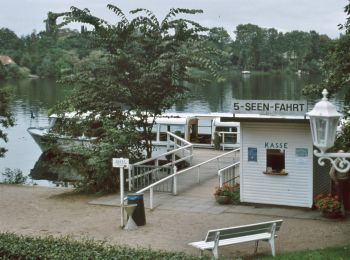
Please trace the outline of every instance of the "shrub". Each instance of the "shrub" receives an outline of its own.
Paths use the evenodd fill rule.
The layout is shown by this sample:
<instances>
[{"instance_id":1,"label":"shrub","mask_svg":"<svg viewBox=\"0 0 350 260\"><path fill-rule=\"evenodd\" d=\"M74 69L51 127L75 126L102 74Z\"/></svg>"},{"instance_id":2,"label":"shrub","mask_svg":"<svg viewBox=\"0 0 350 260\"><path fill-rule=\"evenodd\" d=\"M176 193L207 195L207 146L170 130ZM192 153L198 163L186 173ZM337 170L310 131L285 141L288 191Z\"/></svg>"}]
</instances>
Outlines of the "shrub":
<instances>
[{"instance_id":1,"label":"shrub","mask_svg":"<svg viewBox=\"0 0 350 260\"><path fill-rule=\"evenodd\" d=\"M10 168L6 168L4 173L3 171L2 175L6 178L4 178L3 183L10 184L22 184L26 182L27 178L27 177L23 175L23 173L20 169L16 169L12 170Z\"/></svg>"},{"instance_id":2,"label":"shrub","mask_svg":"<svg viewBox=\"0 0 350 260\"><path fill-rule=\"evenodd\" d=\"M122 246L115 246L109 245L104 242L100 242L86 239L82 241L74 240L68 237L55 238L51 237L42 238L19 236L9 233L0 233L0 259L63 259L67 260L72 259L143 259L175 259L201 259L197 257L190 256L183 253L160 251L140 248L136 249ZM209 259L207 258L200 258L203 259Z\"/></svg>"}]
</instances>

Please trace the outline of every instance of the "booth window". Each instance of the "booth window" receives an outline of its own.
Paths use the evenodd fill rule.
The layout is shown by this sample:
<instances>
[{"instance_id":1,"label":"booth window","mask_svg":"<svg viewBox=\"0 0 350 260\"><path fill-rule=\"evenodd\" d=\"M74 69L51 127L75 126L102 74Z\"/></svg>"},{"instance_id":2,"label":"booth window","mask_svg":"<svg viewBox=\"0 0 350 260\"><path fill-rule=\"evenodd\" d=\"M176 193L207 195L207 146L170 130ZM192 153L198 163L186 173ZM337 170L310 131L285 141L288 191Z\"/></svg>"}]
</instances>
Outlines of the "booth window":
<instances>
[{"instance_id":1,"label":"booth window","mask_svg":"<svg viewBox=\"0 0 350 260\"><path fill-rule=\"evenodd\" d=\"M266 166L266 174L286 174L285 169L285 150L277 149L267 149L266 152L266 159L267 157Z\"/></svg>"}]
</instances>

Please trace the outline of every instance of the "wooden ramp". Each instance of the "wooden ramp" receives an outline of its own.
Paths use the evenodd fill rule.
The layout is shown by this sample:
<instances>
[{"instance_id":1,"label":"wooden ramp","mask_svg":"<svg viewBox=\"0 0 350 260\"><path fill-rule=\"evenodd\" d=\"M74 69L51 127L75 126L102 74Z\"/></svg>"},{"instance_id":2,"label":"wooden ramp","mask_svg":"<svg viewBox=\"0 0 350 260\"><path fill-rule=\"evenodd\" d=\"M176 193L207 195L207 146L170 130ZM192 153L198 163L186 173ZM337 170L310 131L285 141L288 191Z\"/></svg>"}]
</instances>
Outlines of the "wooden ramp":
<instances>
[{"instance_id":1,"label":"wooden ramp","mask_svg":"<svg viewBox=\"0 0 350 260\"><path fill-rule=\"evenodd\" d=\"M172 193L160 192L154 192L153 201L153 208L171 209L173 207L180 209L191 211L208 211L214 214L218 214L227 208L217 204L216 204L213 195L217 186L219 185L218 170L230 165L240 159L234 157L232 153L221 158L205 164L199 167L179 175L177 178L178 195L174 196ZM193 166L200 164L218 156L223 155L229 151L220 151L211 149L195 148L193 152ZM111 195L89 202L92 204L116 206L120 206L120 199L119 195ZM149 192L144 192L144 203L146 208L149 208L150 202L150 196ZM190 209L194 206L194 201L196 201L197 208Z\"/></svg>"},{"instance_id":2,"label":"wooden ramp","mask_svg":"<svg viewBox=\"0 0 350 260\"><path fill-rule=\"evenodd\" d=\"M239 158L235 158L232 153L219 159L206 163L199 167L192 170L186 172L178 176L178 194L184 195L187 194L198 194L198 196L212 196L215 190L215 187L219 185L218 170L230 165L239 160ZM224 151L209 149L202 149L196 148L193 152L193 165L198 165L209 160L218 156L223 155L230 151Z\"/></svg>"}]
</instances>

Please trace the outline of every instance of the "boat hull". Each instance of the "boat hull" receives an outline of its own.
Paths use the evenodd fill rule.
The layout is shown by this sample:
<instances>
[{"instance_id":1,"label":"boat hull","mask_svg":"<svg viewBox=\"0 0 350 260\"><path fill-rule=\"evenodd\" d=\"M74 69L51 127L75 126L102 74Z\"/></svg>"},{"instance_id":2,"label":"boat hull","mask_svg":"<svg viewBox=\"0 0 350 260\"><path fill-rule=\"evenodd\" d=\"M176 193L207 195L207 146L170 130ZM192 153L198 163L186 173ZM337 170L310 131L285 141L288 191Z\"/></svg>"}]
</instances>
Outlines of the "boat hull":
<instances>
[{"instance_id":1,"label":"boat hull","mask_svg":"<svg viewBox=\"0 0 350 260\"><path fill-rule=\"evenodd\" d=\"M33 140L37 143L40 148L42 152L46 151L54 144L58 146L62 150L66 152L77 152L78 148L85 147L90 147L94 144L92 143L98 138L94 137L87 137L83 136L79 137L74 137L58 135L50 134L48 128L38 128L32 127L27 129L28 133L32 136Z\"/></svg>"}]
</instances>

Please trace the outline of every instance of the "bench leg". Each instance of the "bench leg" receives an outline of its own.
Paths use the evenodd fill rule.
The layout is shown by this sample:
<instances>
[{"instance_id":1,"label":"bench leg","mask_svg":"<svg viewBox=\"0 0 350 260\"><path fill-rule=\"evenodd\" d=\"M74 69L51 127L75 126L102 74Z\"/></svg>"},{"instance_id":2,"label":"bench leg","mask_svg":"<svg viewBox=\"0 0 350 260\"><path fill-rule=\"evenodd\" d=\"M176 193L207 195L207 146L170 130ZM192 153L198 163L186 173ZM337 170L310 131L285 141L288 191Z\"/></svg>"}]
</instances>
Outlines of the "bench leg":
<instances>
[{"instance_id":1,"label":"bench leg","mask_svg":"<svg viewBox=\"0 0 350 260\"><path fill-rule=\"evenodd\" d=\"M256 254L258 250L259 240L258 240L256 241L255 242L255 248L254 253Z\"/></svg>"},{"instance_id":2,"label":"bench leg","mask_svg":"<svg viewBox=\"0 0 350 260\"><path fill-rule=\"evenodd\" d=\"M219 242L220 232L216 232L214 243L214 246L212 250L213 256L214 259L218 259L219 257Z\"/></svg>"},{"instance_id":3,"label":"bench leg","mask_svg":"<svg viewBox=\"0 0 350 260\"><path fill-rule=\"evenodd\" d=\"M268 241L271 247L272 255L273 256L275 256L275 239L274 238L270 238L272 239L268 239L270 240Z\"/></svg>"},{"instance_id":4,"label":"bench leg","mask_svg":"<svg viewBox=\"0 0 350 260\"><path fill-rule=\"evenodd\" d=\"M269 240L268 241L271 247L272 255L273 256L275 256L275 239L276 227L276 223L273 223L273 224L271 228L271 236Z\"/></svg>"}]
</instances>

